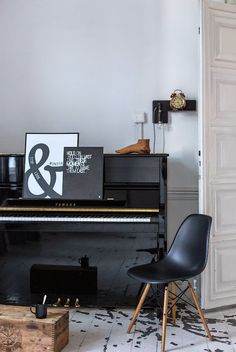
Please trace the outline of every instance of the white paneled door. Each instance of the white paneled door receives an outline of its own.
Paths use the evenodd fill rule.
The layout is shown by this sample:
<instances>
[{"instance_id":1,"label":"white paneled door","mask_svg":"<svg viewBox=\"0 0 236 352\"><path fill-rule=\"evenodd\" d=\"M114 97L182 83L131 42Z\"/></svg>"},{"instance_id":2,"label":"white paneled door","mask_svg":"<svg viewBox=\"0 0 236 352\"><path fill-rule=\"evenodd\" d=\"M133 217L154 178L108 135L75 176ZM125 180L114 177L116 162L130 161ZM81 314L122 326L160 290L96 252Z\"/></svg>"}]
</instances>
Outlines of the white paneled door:
<instances>
[{"instance_id":1,"label":"white paneled door","mask_svg":"<svg viewBox=\"0 0 236 352\"><path fill-rule=\"evenodd\" d=\"M202 163L201 202L200 209L213 217L208 266L202 276L202 281L201 299L203 308L208 309L236 304L236 5L229 5L216 1L202 0L202 26L201 30L202 40L202 116Z\"/></svg>"}]
</instances>

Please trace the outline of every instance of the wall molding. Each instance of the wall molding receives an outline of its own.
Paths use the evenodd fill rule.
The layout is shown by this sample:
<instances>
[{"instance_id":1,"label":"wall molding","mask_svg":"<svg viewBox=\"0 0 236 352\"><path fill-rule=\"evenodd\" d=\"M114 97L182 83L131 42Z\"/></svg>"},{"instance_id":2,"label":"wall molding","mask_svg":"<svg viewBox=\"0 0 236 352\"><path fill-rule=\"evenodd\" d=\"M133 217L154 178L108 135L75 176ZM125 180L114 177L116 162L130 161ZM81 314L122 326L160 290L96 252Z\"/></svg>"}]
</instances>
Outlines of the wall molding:
<instances>
[{"instance_id":1,"label":"wall molding","mask_svg":"<svg viewBox=\"0 0 236 352\"><path fill-rule=\"evenodd\" d=\"M168 200L198 200L198 195L199 193L197 188L195 187L187 187L183 188L177 187L172 187L168 189L168 196L167 194Z\"/></svg>"}]
</instances>

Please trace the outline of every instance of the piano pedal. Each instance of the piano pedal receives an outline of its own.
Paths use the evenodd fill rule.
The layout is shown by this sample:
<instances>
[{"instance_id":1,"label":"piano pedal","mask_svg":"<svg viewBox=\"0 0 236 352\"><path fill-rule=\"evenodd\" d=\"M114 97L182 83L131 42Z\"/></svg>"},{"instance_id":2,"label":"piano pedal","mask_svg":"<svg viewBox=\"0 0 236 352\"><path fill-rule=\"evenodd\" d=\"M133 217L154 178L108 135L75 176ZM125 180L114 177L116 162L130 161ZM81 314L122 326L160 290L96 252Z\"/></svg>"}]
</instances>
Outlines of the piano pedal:
<instances>
[{"instance_id":1,"label":"piano pedal","mask_svg":"<svg viewBox=\"0 0 236 352\"><path fill-rule=\"evenodd\" d=\"M75 308L79 308L80 307L79 298L76 298L75 302L74 306L75 304Z\"/></svg>"},{"instance_id":2,"label":"piano pedal","mask_svg":"<svg viewBox=\"0 0 236 352\"><path fill-rule=\"evenodd\" d=\"M70 298L67 298L67 299L64 305L65 308L69 308L70 306Z\"/></svg>"},{"instance_id":3,"label":"piano pedal","mask_svg":"<svg viewBox=\"0 0 236 352\"><path fill-rule=\"evenodd\" d=\"M54 304L53 302L53 307L57 307L61 306L61 299L59 296L57 300Z\"/></svg>"}]
</instances>

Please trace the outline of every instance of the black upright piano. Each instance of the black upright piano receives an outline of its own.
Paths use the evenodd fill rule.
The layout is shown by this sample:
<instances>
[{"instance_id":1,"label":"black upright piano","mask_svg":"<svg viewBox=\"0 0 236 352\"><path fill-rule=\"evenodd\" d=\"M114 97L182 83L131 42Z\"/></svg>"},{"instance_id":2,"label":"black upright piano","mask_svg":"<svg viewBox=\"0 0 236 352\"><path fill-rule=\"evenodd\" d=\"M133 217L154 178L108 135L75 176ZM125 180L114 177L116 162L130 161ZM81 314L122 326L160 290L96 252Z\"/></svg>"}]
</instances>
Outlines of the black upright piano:
<instances>
[{"instance_id":1,"label":"black upright piano","mask_svg":"<svg viewBox=\"0 0 236 352\"><path fill-rule=\"evenodd\" d=\"M158 257L166 251L167 209L167 162L168 154L135 155L104 154L104 190L103 199L95 201L54 199L40 200L25 200L21 198L23 178L23 155L7 155L1 154L0 159L0 276L1 283L0 294L0 303L31 304L42 293L35 282L52 272L61 274L66 287L62 288L61 281L57 287L49 288L49 299L52 303L59 296L66 297L79 298L83 303L108 304L114 305L136 303L137 285L125 274L129 266L150 261L154 251ZM81 260L84 256L90 260L88 268L81 268ZM77 280L72 271L78 272ZM48 281L52 281L48 275ZM47 291L47 287L41 289Z\"/></svg>"}]
</instances>

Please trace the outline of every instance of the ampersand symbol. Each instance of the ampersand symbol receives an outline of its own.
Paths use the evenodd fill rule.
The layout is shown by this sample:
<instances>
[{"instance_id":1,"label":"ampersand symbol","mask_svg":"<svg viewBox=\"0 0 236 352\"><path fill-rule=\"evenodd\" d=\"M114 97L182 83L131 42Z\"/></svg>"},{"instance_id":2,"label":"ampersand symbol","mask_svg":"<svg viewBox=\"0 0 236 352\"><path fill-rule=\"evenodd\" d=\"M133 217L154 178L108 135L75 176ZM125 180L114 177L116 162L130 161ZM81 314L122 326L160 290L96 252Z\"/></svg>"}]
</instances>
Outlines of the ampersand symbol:
<instances>
[{"instance_id":1,"label":"ampersand symbol","mask_svg":"<svg viewBox=\"0 0 236 352\"><path fill-rule=\"evenodd\" d=\"M49 165L44 166L44 170L49 172L50 176L50 184L46 181L40 171L40 167L44 165L48 158L49 154L49 149L47 145L43 143L39 143L32 148L29 153L28 160L30 167L25 174L26 182L26 189L25 191L33 197L38 198L39 196L44 198L48 196L48 197L53 198L51 197L57 198L62 196L53 189L55 185L56 181L56 173L63 171L63 166L54 167ZM28 185L29 181L29 176L33 175L35 180L44 192L39 195L32 194L30 190ZM36 163L36 152L41 149L42 154L41 159Z\"/></svg>"}]
</instances>

